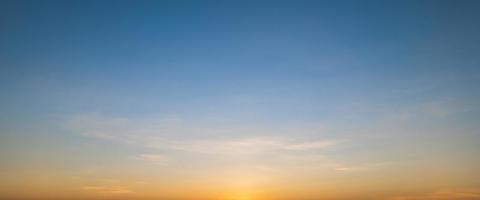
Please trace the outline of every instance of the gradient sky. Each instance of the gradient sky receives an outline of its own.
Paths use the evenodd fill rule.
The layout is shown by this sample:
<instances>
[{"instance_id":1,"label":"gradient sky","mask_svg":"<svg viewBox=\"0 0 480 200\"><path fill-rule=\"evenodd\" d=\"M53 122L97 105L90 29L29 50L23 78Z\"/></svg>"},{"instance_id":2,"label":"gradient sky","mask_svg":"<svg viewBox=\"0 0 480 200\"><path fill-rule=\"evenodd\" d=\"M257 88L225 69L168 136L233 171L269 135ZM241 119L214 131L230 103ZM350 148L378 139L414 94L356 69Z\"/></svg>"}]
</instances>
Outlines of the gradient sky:
<instances>
[{"instance_id":1,"label":"gradient sky","mask_svg":"<svg viewBox=\"0 0 480 200\"><path fill-rule=\"evenodd\" d=\"M92 199L247 200L385 199L389 200L480 199L480 1L201 1L0 1L0 199Z\"/></svg>"}]
</instances>

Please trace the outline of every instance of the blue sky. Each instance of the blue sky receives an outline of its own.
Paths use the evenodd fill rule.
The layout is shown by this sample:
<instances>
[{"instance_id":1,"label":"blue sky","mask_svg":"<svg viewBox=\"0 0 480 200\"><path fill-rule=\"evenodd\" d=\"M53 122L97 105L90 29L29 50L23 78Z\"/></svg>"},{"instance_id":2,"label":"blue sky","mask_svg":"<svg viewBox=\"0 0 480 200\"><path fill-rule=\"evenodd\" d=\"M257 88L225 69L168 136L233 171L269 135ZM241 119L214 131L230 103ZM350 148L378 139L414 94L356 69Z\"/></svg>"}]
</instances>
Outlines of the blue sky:
<instances>
[{"instance_id":1,"label":"blue sky","mask_svg":"<svg viewBox=\"0 0 480 200\"><path fill-rule=\"evenodd\" d=\"M479 151L479 101L480 27L478 9L480 5L474 1L228 1L13 1L3 1L0 7L0 122L2 159L9 161L8 169L29 165L64 169L66 174L76 174L79 167L102 168L93 163L100 160L107 167L109 161L127 166L133 165L131 157L158 162L189 159L197 159L201 169L211 169L208 163L231 163L216 157L202 155L222 151L237 155L244 165L270 167L275 164L288 169L289 165L275 159L257 160L275 154L302 156L318 154L329 158L321 166L344 170L403 164L421 165L417 160L448 161L456 164L444 168L445 181L459 187L480 185L473 177L464 183L449 180L455 174L452 169L468 174L480 161L475 156ZM243 144L259 154L243 156ZM32 158L40 154L54 163L46 164ZM300 149L305 153L291 153ZM428 190L436 190L434 183Z\"/></svg>"}]
</instances>

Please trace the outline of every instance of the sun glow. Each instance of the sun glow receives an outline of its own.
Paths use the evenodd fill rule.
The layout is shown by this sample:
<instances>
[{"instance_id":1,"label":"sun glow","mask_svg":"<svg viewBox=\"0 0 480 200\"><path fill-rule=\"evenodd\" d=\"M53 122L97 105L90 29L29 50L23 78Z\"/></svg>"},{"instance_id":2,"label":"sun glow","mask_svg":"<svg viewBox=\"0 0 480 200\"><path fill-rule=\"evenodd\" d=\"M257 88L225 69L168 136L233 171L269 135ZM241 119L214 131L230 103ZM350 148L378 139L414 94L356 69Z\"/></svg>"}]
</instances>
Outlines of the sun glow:
<instances>
[{"instance_id":1,"label":"sun glow","mask_svg":"<svg viewBox=\"0 0 480 200\"><path fill-rule=\"evenodd\" d=\"M239 193L235 194L228 198L228 200L253 200L253 199L249 193L247 193L241 192L243 193Z\"/></svg>"}]
</instances>

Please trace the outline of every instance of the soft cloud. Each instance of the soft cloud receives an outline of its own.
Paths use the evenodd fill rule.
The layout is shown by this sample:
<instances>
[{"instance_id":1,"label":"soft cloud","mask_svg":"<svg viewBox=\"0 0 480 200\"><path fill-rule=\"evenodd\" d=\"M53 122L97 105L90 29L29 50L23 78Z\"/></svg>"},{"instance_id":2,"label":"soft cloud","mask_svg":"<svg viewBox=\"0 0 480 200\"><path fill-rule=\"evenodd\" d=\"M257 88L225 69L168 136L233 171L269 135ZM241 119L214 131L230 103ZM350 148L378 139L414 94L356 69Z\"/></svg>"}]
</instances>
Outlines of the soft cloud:
<instances>
[{"instance_id":1,"label":"soft cloud","mask_svg":"<svg viewBox=\"0 0 480 200\"><path fill-rule=\"evenodd\" d=\"M86 186L82 187L82 190L88 193L92 193L98 195L109 195L107 196L114 195L118 195L135 194L135 192L131 190L126 187L122 186L100 186L96 185L94 186Z\"/></svg>"},{"instance_id":2,"label":"soft cloud","mask_svg":"<svg viewBox=\"0 0 480 200\"><path fill-rule=\"evenodd\" d=\"M141 154L137 156L136 159L140 160L154 163L160 165L167 165L170 160L168 157L169 156L154 154Z\"/></svg>"},{"instance_id":3,"label":"soft cloud","mask_svg":"<svg viewBox=\"0 0 480 200\"><path fill-rule=\"evenodd\" d=\"M197 153L218 154L252 154L265 153L275 151L291 151L314 150L321 150L335 145L338 141L330 140L319 140L312 142L293 142L286 138L272 137L245 137L247 138L211 139L202 139L180 140L168 140L161 138L151 138L147 141L143 141L145 145L151 148L177 150Z\"/></svg>"},{"instance_id":4,"label":"soft cloud","mask_svg":"<svg viewBox=\"0 0 480 200\"><path fill-rule=\"evenodd\" d=\"M291 136L289 137L283 136L279 136L275 137L271 136L248 136L242 137L241 130L233 128L218 127L202 128L183 126L178 126L183 121L175 117L175 120L169 119L165 119L132 120L123 118L115 119L104 119L96 116L91 119L85 116L77 117L70 121L70 128L76 130L81 135L88 137L129 144L134 144L153 149L166 150L181 151L193 153L216 154L256 154L283 151L319 151L336 146L340 140L332 139L318 139L302 138L300 133L298 137ZM165 158L151 155L142 155L141 160L152 160L156 159L160 163L164 162ZM189 131L193 133L203 132L199 137L190 137ZM220 137L213 137L208 135L223 135ZM280 132L278 135L287 135Z\"/></svg>"},{"instance_id":5,"label":"soft cloud","mask_svg":"<svg viewBox=\"0 0 480 200\"><path fill-rule=\"evenodd\" d=\"M457 200L476 200L480 199L480 189L473 189L469 188L469 189L462 188L460 189L444 189L425 194L408 196L399 196L391 198L391 200L436 200L440 199Z\"/></svg>"},{"instance_id":6,"label":"soft cloud","mask_svg":"<svg viewBox=\"0 0 480 200\"><path fill-rule=\"evenodd\" d=\"M373 170L387 167L390 166L399 165L402 163L396 162L373 162L371 163L367 163L351 165L339 164L332 164L332 166L331 166L333 170L341 172L355 172L369 170Z\"/></svg>"},{"instance_id":7,"label":"soft cloud","mask_svg":"<svg viewBox=\"0 0 480 200\"><path fill-rule=\"evenodd\" d=\"M299 143L289 144L285 146L285 149L290 150L307 150L318 149L322 149L334 146L335 145L339 142L335 140L320 140L318 141L309 142L305 142Z\"/></svg>"}]
</instances>

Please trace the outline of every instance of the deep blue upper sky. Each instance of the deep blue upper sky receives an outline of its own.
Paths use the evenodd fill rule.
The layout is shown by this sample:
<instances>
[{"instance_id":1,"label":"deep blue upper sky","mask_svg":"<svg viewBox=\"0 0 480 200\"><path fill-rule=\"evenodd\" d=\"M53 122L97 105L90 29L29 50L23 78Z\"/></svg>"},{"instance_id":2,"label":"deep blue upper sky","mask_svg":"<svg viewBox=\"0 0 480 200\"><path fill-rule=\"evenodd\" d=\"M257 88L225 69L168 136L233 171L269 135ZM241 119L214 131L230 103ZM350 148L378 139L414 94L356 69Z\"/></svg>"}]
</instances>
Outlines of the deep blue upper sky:
<instances>
[{"instance_id":1,"label":"deep blue upper sky","mask_svg":"<svg viewBox=\"0 0 480 200\"><path fill-rule=\"evenodd\" d=\"M148 113L163 113L199 116L211 114L234 116L247 110L256 110L254 120L308 120L314 118L335 118L341 110L356 105L393 108L413 105L438 99L454 97L464 104L477 104L478 96L475 91L479 81L479 2L473 1L363 1L144 1L3 1L1 8L0 87L1 105L4 115L23 117L47 113L64 114L83 112L97 112L124 115L142 115Z\"/></svg>"}]
</instances>

